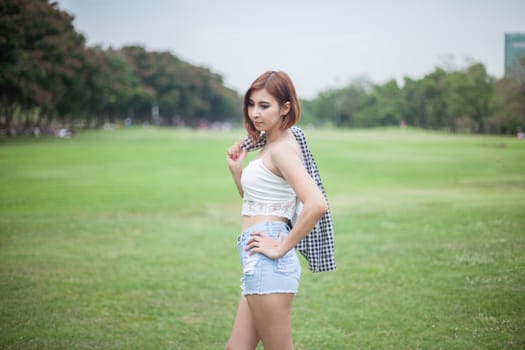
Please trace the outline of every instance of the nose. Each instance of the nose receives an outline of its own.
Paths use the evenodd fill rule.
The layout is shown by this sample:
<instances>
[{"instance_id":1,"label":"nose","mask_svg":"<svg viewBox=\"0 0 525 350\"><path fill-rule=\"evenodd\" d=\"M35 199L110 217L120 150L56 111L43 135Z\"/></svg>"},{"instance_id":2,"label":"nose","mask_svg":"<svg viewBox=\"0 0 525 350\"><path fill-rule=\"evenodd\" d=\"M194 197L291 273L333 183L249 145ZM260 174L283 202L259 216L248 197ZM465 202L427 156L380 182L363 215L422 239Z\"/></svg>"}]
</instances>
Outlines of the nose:
<instances>
[{"instance_id":1,"label":"nose","mask_svg":"<svg viewBox=\"0 0 525 350\"><path fill-rule=\"evenodd\" d=\"M252 117L254 118L258 116L259 116L259 111L256 106L254 106L252 112Z\"/></svg>"}]
</instances>

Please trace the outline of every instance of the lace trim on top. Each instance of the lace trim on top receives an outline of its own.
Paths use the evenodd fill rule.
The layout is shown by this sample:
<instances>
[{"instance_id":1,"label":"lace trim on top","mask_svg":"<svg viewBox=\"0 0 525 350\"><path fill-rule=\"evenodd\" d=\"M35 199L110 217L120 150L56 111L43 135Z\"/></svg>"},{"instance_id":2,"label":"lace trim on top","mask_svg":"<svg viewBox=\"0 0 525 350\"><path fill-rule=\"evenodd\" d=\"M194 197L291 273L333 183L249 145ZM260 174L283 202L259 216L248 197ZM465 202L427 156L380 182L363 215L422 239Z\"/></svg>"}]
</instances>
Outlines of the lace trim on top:
<instances>
[{"instance_id":1,"label":"lace trim on top","mask_svg":"<svg viewBox=\"0 0 525 350\"><path fill-rule=\"evenodd\" d=\"M241 215L247 216L268 215L273 215L287 218L291 220L294 217L296 205L296 199L284 202L277 202L273 203L261 202L249 200L243 200L242 209Z\"/></svg>"}]
</instances>

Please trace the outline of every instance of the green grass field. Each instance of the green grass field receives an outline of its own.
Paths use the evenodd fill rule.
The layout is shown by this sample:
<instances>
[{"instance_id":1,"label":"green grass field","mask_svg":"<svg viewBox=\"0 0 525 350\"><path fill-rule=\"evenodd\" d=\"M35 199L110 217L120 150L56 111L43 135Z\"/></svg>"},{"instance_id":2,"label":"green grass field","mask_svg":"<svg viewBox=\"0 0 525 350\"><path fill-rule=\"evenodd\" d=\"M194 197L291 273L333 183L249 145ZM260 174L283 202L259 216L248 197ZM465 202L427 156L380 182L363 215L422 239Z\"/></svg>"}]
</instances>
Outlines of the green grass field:
<instances>
[{"instance_id":1,"label":"green grass field","mask_svg":"<svg viewBox=\"0 0 525 350\"><path fill-rule=\"evenodd\" d=\"M218 132L138 128L134 129L80 133L71 139L0 139L0 349L222 349L228 337L239 297L240 267L234 243L240 227L240 202L225 163L225 149L242 135L242 131ZM296 349L525 349L525 143L512 138L445 134L415 130L322 131L305 129L324 181L335 222L337 272L313 274L304 266L302 281L293 309L293 335Z\"/></svg>"}]
</instances>

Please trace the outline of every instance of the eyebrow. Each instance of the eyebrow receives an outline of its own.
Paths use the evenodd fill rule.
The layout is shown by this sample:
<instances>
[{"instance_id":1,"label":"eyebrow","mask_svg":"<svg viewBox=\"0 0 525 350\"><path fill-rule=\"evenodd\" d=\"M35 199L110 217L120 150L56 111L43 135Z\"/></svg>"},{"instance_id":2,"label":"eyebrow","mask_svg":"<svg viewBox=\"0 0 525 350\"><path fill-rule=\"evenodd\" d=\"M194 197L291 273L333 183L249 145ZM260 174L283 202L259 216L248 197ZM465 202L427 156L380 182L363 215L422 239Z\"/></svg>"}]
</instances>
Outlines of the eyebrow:
<instances>
[{"instance_id":1,"label":"eyebrow","mask_svg":"<svg viewBox=\"0 0 525 350\"><path fill-rule=\"evenodd\" d=\"M257 102L260 104L271 104L271 102L266 100L262 100ZM256 102L252 101L254 100L250 98L249 101L249 102L254 103Z\"/></svg>"}]
</instances>

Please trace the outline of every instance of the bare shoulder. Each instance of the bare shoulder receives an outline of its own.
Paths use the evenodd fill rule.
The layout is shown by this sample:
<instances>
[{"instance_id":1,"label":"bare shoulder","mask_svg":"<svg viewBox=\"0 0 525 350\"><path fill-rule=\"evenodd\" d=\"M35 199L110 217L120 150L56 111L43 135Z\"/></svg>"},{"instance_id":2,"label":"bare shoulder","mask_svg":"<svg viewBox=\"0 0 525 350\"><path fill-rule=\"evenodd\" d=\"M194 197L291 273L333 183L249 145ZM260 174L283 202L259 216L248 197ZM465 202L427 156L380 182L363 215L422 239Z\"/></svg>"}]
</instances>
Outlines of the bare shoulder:
<instances>
[{"instance_id":1,"label":"bare shoulder","mask_svg":"<svg viewBox=\"0 0 525 350\"><path fill-rule=\"evenodd\" d=\"M302 165L302 160L299 146L296 141L292 142L288 140L284 140L275 144L274 148L272 149L271 156L272 162L276 167L282 171L286 168L294 167Z\"/></svg>"},{"instance_id":2,"label":"bare shoulder","mask_svg":"<svg viewBox=\"0 0 525 350\"><path fill-rule=\"evenodd\" d=\"M288 150L289 151L294 151L297 155L301 156L301 148L293 132L289 130L287 136L287 138L281 141L280 144L284 151Z\"/></svg>"}]
</instances>

